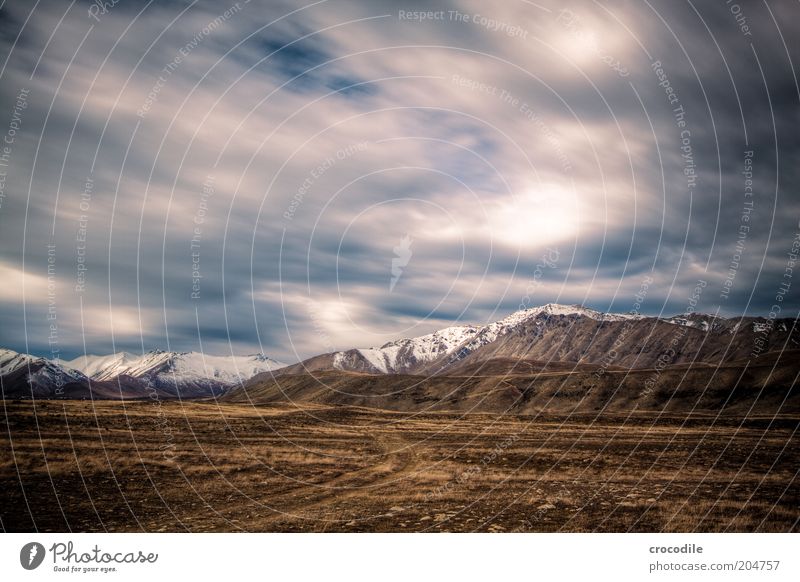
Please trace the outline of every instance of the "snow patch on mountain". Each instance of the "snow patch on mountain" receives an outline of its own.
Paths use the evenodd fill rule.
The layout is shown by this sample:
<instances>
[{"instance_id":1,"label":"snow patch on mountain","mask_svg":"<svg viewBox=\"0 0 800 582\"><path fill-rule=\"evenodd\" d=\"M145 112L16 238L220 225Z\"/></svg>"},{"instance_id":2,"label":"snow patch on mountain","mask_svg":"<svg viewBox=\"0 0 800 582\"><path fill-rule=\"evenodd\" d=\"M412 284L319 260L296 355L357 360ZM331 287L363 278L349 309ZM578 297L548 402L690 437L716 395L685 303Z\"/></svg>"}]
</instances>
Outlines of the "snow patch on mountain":
<instances>
[{"instance_id":1,"label":"snow patch on mountain","mask_svg":"<svg viewBox=\"0 0 800 582\"><path fill-rule=\"evenodd\" d=\"M376 348L364 348L356 350L371 366L382 373L396 373L405 371L409 366L432 361L451 352L480 331L480 327L465 325L445 328L432 333L417 337L403 339L388 343ZM340 369L344 364L343 358L337 358L338 354L334 356L334 366Z\"/></svg>"},{"instance_id":2,"label":"snow patch on mountain","mask_svg":"<svg viewBox=\"0 0 800 582\"><path fill-rule=\"evenodd\" d=\"M13 373L26 371L30 381L41 382L49 382L62 385L71 382L85 381L87 377L79 371L63 366L64 362L51 360L26 354L22 354L12 350L0 348L0 376L4 377Z\"/></svg>"},{"instance_id":3,"label":"snow patch on mountain","mask_svg":"<svg viewBox=\"0 0 800 582\"><path fill-rule=\"evenodd\" d=\"M336 352L334 355L333 363L332 365L334 369L343 370L344 368L344 352Z\"/></svg>"},{"instance_id":4,"label":"snow patch on mountain","mask_svg":"<svg viewBox=\"0 0 800 582\"><path fill-rule=\"evenodd\" d=\"M29 355L21 354L9 349L0 349L0 375L4 376L12 373L23 367L26 367L31 365L35 358Z\"/></svg>"},{"instance_id":5,"label":"snow patch on mountain","mask_svg":"<svg viewBox=\"0 0 800 582\"><path fill-rule=\"evenodd\" d=\"M80 371L87 376L98 381L103 376L106 371L123 368L130 365L139 359L139 357L126 352L119 352L105 356L91 355L84 355L69 361L65 361L64 365L72 369Z\"/></svg>"},{"instance_id":6,"label":"snow patch on mountain","mask_svg":"<svg viewBox=\"0 0 800 582\"><path fill-rule=\"evenodd\" d=\"M358 351L371 365L382 373L389 373L390 365L393 372L394 368L388 360L388 354L383 352L382 348L368 348L366 349L359 349Z\"/></svg>"},{"instance_id":7,"label":"snow patch on mountain","mask_svg":"<svg viewBox=\"0 0 800 582\"><path fill-rule=\"evenodd\" d=\"M408 340L411 347L411 352L418 361L431 361L443 355L451 352L459 346L476 335L482 329L479 327L468 325L462 326L452 326L424 336Z\"/></svg>"}]
</instances>

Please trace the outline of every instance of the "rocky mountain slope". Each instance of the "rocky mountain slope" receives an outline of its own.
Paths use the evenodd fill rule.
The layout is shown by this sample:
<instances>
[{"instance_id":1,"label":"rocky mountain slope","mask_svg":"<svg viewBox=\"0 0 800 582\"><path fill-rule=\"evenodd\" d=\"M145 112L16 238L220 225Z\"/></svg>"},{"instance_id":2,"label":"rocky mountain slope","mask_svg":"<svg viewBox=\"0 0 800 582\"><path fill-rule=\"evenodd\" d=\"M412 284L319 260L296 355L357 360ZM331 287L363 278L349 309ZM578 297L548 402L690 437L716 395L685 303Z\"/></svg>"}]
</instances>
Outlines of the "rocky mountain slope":
<instances>
[{"instance_id":1,"label":"rocky mountain slope","mask_svg":"<svg viewBox=\"0 0 800 582\"><path fill-rule=\"evenodd\" d=\"M433 411L526 414L588 414L654 412L669 414L704 413L711 416L728 415L771 418L776 414L800 414L800 387L798 381L800 350L767 353L755 361L734 361L716 366L708 364L678 364L663 368L609 369L572 363L567 370L541 370L546 363L524 361L525 373L507 374L504 366L490 374L418 376L414 375L374 375L337 371L321 371L305 374L277 375L267 380L254 379L244 387L222 396L221 401L260 405L290 403L297 406L357 406L408 413Z\"/></svg>"},{"instance_id":2,"label":"rocky mountain slope","mask_svg":"<svg viewBox=\"0 0 800 582\"><path fill-rule=\"evenodd\" d=\"M354 349L317 356L283 369L281 375L330 370L376 374L459 374L464 368L479 372L479 363L504 359L512 363L521 360L586 364L604 367L643 368L692 362L721 363L756 355L763 352L800 346L800 335L790 342L795 320L785 319L769 321L763 318L741 317L728 319L701 314L691 314L667 318L660 318L626 314L606 314L582 306L548 305L519 311L501 320L482 326L471 325L451 327L423 336L391 342L379 347Z\"/></svg>"}]
</instances>

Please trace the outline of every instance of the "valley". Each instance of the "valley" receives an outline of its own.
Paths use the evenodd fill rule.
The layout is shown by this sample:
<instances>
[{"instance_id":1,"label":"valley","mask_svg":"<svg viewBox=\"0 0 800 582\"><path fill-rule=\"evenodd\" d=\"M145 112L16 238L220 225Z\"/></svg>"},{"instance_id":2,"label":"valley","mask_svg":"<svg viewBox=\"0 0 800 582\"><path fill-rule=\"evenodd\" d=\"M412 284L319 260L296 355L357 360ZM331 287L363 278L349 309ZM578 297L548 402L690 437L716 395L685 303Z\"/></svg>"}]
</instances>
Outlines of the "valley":
<instances>
[{"instance_id":1,"label":"valley","mask_svg":"<svg viewBox=\"0 0 800 582\"><path fill-rule=\"evenodd\" d=\"M399 413L347 406L248 405L214 402L162 402L3 401L0 445L6 452L0 466L0 520L5 531L394 531L398 532L647 531L797 531L800 491L797 480L799 415L791 414L737 416L722 413L658 414L650 412L516 415L441 412Z\"/></svg>"},{"instance_id":2,"label":"valley","mask_svg":"<svg viewBox=\"0 0 800 582\"><path fill-rule=\"evenodd\" d=\"M0 349L0 444L1 528L7 531L98 531L457 532L797 531L800 406L799 365L795 321L712 317L700 314L664 318L602 313L582 307L550 304L521 311L489 324L455 326L379 346L320 354L288 366L263 354L240 356L154 350L139 355L120 352L105 356L82 356L66 363Z\"/></svg>"}]
</instances>

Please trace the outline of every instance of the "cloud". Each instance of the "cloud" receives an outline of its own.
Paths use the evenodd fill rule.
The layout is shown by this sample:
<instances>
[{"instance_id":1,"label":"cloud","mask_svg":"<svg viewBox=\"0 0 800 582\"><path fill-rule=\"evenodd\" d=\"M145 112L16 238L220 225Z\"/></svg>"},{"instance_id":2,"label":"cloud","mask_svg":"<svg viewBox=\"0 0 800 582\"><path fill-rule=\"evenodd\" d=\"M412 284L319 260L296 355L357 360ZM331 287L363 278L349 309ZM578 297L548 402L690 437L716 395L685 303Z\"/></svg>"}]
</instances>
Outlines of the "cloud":
<instances>
[{"instance_id":1,"label":"cloud","mask_svg":"<svg viewBox=\"0 0 800 582\"><path fill-rule=\"evenodd\" d=\"M421 22L399 14L430 8L425 3L330 1L304 4L253 2L116 4L94 21L83 3L40 2L35 9L20 3L0 8L0 42L9 59L0 73L0 133L7 134L20 90L30 92L6 163L0 209L0 262L5 286L0 295L0 345L48 352L47 244L55 244L59 346L65 354L162 348L248 353L260 350L286 361L356 345L366 346L460 322L482 323L527 303L582 302L601 309L629 310L645 276L653 277L643 309L651 314L681 312L698 278L709 281L700 308L730 314L768 312L783 277L798 219L797 127L800 97L791 62L798 63L796 9L780 3L745 7L750 34L746 36L725 4L677 6L673 3L505 3L496 6L465 0L440 3L441 18ZM407 235L414 241L400 277L391 288L393 248ZM745 196L745 151L752 151L753 196ZM799 296L792 291L783 304L783 315L796 316ZM731 293L722 296L733 263L737 264ZM542 257L557 252L557 264L541 269Z\"/></svg>"}]
</instances>

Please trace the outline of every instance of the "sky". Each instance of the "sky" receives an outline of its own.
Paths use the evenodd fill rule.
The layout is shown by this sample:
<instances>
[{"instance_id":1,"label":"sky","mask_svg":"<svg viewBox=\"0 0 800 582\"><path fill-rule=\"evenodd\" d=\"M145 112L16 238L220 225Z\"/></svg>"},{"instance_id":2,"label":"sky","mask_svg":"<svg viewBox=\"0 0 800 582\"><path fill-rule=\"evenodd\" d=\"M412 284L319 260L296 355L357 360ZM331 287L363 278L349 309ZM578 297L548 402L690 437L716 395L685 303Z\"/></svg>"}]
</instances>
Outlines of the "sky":
<instances>
[{"instance_id":1,"label":"sky","mask_svg":"<svg viewBox=\"0 0 800 582\"><path fill-rule=\"evenodd\" d=\"M200 350L219 355L261 353L288 363L323 352L376 345L454 325L492 322L516 310L552 302L585 305L599 310L668 316L689 311L797 318L800 282L792 279L800 216L800 85L800 4L788 0L745 3L670 1L552 2L388 1L90 2L0 2L0 346L60 359L119 351Z\"/></svg>"}]
</instances>

